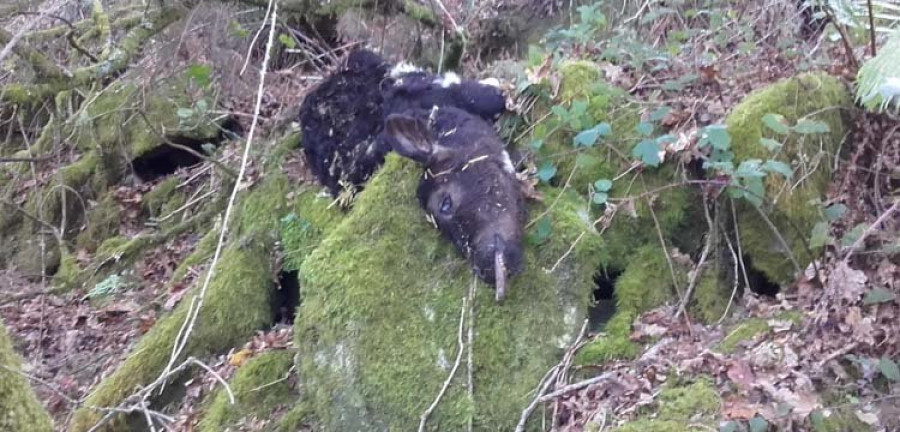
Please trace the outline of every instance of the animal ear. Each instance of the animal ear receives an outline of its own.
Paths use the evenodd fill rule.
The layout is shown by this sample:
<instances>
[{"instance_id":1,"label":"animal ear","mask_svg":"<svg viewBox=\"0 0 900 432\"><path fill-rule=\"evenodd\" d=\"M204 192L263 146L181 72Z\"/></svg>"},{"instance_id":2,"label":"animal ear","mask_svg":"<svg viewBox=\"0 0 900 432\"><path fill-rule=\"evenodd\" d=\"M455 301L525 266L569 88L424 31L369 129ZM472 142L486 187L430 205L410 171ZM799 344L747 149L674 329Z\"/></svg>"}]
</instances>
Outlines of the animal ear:
<instances>
[{"instance_id":1,"label":"animal ear","mask_svg":"<svg viewBox=\"0 0 900 432\"><path fill-rule=\"evenodd\" d=\"M421 163L427 162L433 154L435 148L431 131L425 121L405 114L390 114L385 121L385 131L387 135L393 139L393 150L401 155L409 158Z\"/></svg>"}]
</instances>

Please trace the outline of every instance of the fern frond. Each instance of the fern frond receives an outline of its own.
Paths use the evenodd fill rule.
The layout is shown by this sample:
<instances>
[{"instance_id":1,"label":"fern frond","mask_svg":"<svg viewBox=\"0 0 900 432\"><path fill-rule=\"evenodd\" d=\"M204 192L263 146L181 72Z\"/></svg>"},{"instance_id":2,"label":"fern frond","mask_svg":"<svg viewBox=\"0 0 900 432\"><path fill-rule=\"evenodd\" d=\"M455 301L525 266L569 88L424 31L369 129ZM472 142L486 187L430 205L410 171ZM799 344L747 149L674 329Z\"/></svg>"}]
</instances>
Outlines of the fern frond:
<instances>
[{"instance_id":1,"label":"fern frond","mask_svg":"<svg viewBox=\"0 0 900 432\"><path fill-rule=\"evenodd\" d=\"M858 71L856 83L856 100L868 110L882 112L887 110L900 111L900 30L896 30L891 35L888 40L879 51L878 55L866 61Z\"/></svg>"}]
</instances>

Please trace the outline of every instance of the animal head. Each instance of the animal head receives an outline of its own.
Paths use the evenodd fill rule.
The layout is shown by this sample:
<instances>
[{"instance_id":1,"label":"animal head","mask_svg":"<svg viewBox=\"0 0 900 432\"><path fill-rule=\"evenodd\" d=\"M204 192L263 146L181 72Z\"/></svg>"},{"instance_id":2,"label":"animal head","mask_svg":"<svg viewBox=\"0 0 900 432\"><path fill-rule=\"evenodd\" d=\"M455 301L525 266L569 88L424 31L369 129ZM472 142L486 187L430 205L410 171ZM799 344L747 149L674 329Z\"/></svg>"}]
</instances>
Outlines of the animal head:
<instances>
[{"instance_id":1,"label":"animal head","mask_svg":"<svg viewBox=\"0 0 900 432\"><path fill-rule=\"evenodd\" d=\"M418 110L389 115L385 122L385 133L393 149L399 154L420 163L425 169L420 181L417 194L420 204L440 231L453 242L459 252L467 257L476 275L485 282L495 285L497 301L503 300L507 279L521 271L523 263L523 251L522 244L525 209L514 168L502 142L489 122L466 111L450 107L429 110Z\"/></svg>"}]
</instances>

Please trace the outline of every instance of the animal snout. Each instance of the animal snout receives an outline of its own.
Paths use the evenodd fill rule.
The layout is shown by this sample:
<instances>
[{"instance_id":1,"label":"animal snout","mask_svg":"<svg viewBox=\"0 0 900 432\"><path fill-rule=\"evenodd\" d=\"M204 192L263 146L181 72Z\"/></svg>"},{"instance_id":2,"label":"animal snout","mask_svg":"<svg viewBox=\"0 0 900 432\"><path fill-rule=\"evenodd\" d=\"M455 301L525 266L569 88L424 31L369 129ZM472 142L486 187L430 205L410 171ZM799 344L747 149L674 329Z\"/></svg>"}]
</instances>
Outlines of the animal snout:
<instances>
[{"instance_id":1,"label":"animal snout","mask_svg":"<svg viewBox=\"0 0 900 432\"><path fill-rule=\"evenodd\" d=\"M474 257L473 268L477 277L487 283L496 286L496 297L499 302L504 298L506 291L507 279L520 273L522 265L522 251L520 242L497 233L486 233L480 237Z\"/></svg>"}]
</instances>

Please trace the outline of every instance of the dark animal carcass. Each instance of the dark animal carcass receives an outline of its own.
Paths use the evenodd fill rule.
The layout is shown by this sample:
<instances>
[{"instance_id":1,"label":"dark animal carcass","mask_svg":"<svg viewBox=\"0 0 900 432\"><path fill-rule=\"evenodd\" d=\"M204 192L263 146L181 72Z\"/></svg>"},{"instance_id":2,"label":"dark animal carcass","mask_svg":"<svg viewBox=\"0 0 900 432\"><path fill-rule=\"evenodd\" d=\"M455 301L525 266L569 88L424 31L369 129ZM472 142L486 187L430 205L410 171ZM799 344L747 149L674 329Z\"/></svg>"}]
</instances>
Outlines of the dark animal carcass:
<instances>
[{"instance_id":1,"label":"dark animal carcass","mask_svg":"<svg viewBox=\"0 0 900 432\"><path fill-rule=\"evenodd\" d=\"M523 258L522 243L525 208L513 165L501 141L490 123L477 116L454 107L436 107L429 111L419 109L387 116L385 132L395 151L422 164L425 169L421 177L417 192L420 204L435 224L469 260L477 276L484 281L495 285L497 301L504 297L507 277L521 272Z\"/></svg>"},{"instance_id":2,"label":"dark animal carcass","mask_svg":"<svg viewBox=\"0 0 900 432\"><path fill-rule=\"evenodd\" d=\"M422 164L425 169L418 190L419 201L431 220L470 262L477 276L488 283L496 285L498 301L504 296L507 277L518 273L522 265L522 231L524 206L513 165L491 122L505 109L505 97L495 86L459 79L454 73L438 77L401 64L391 69L378 55L363 49L350 54L345 66L329 77L306 97L301 107L300 119L303 136L303 146L309 165L319 180L336 196L346 187L360 188L381 165L388 151L393 150Z\"/></svg>"}]
</instances>

